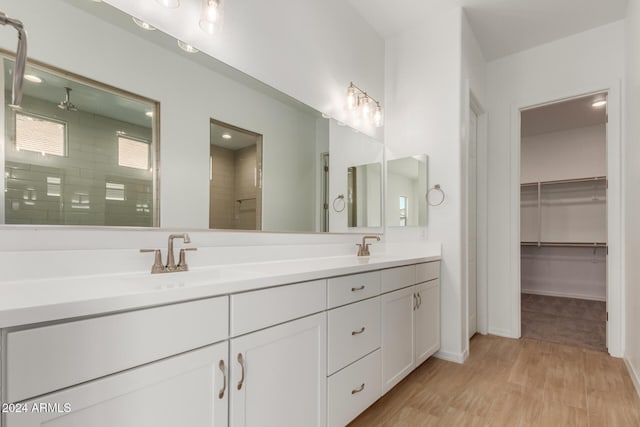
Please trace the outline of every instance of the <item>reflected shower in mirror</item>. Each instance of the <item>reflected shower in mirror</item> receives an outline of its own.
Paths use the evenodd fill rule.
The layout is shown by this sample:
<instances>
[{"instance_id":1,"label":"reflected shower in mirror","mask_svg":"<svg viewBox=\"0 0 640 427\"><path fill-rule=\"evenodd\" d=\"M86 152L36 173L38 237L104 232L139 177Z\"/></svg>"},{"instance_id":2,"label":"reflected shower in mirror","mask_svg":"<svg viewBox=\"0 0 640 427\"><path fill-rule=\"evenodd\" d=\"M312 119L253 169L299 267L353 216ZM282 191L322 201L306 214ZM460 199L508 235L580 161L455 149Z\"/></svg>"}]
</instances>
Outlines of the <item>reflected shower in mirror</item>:
<instances>
[{"instance_id":1,"label":"reflected shower in mirror","mask_svg":"<svg viewBox=\"0 0 640 427\"><path fill-rule=\"evenodd\" d=\"M347 171L348 193L347 201L348 215L348 227L381 227L382 223L382 165L378 162L369 164L349 167Z\"/></svg>"},{"instance_id":2,"label":"reflected shower in mirror","mask_svg":"<svg viewBox=\"0 0 640 427\"><path fill-rule=\"evenodd\" d=\"M262 202L262 136L256 133L238 128L215 120L211 120L210 139L210 228L215 229L261 230Z\"/></svg>"},{"instance_id":3,"label":"reflected shower in mirror","mask_svg":"<svg viewBox=\"0 0 640 427\"><path fill-rule=\"evenodd\" d=\"M11 96L10 77L13 72L13 61L7 57L3 59L4 77L4 170L4 224L90 225L127 226L149 227L158 225L156 173L157 145L155 141L154 120L157 110L155 102L63 72L33 65L27 68L22 107L18 109L10 108Z\"/></svg>"},{"instance_id":4,"label":"reflected shower in mirror","mask_svg":"<svg viewBox=\"0 0 640 427\"><path fill-rule=\"evenodd\" d=\"M400 158L387 161L386 222L387 226L396 227L427 226L427 204L426 200L428 168L427 155L417 155L410 157Z\"/></svg>"}]
</instances>

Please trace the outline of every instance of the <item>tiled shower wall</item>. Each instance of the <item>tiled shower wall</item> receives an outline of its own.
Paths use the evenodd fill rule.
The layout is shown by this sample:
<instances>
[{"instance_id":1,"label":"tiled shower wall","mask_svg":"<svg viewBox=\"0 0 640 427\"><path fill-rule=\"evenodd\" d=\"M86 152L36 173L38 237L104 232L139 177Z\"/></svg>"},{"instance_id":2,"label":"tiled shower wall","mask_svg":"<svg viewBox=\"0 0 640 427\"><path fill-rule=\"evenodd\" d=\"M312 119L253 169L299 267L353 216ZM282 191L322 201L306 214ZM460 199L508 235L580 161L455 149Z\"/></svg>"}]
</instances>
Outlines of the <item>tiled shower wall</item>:
<instances>
[{"instance_id":1,"label":"tiled shower wall","mask_svg":"<svg viewBox=\"0 0 640 427\"><path fill-rule=\"evenodd\" d=\"M38 115L67 123L67 156L46 155L24 150L17 151L15 143L15 113L5 106L5 181L6 185L5 222L9 224L59 224L133 226L153 226L153 171L118 166L118 132L151 142L152 138L151 118L148 127L141 126L82 111L70 112L59 109L56 104L31 97L24 97L22 113ZM124 200L106 200L106 182L125 185ZM58 197L47 185L47 177L60 178L61 183ZM151 146L150 153L155 149Z\"/></svg>"}]
</instances>

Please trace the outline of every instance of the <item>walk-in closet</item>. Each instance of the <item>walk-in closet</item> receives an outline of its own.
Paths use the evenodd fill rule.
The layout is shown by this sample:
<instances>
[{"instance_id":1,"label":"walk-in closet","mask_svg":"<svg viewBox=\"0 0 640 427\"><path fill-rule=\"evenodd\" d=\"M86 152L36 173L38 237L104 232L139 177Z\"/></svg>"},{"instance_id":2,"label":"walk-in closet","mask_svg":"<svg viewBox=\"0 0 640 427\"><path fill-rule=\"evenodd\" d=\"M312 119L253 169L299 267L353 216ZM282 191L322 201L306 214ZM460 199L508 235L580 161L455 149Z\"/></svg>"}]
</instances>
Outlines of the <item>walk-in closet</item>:
<instances>
[{"instance_id":1,"label":"walk-in closet","mask_svg":"<svg viewBox=\"0 0 640 427\"><path fill-rule=\"evenodd\" d=\"M607 204L607 162L606 157L607 113L606 94L596 94L521 111L521 311L522 337L566 344L606 352Z\"/></svg>"}]
</instances>

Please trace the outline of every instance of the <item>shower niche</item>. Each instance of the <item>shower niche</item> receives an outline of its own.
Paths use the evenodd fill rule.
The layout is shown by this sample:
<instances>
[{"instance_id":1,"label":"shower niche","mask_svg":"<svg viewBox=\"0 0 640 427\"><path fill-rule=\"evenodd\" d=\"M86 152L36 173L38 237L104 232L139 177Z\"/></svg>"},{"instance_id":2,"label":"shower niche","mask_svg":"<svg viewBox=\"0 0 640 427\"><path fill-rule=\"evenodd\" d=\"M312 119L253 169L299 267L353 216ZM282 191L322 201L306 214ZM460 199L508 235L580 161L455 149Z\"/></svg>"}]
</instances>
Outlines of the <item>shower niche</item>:
<instances>
[{"instance_id":1,"label":"shower niche","mask_svg":"<svg viewBox=\"0 0 640 427\"><path fill-rule=\"evenodd\" d=\"M210 191L209 229L262 230L262 135L212 119L210 126Z\"/></svg>"}]
</instances>

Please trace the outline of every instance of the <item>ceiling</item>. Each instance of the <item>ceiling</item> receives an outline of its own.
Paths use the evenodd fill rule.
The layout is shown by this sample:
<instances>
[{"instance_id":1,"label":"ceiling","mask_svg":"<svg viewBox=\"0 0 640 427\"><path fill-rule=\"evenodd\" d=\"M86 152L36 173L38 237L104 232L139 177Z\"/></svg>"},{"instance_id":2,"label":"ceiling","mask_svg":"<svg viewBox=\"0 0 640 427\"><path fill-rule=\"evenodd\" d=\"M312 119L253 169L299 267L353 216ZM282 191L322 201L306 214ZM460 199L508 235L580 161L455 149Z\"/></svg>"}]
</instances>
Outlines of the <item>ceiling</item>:
<instances>
[{"instance_id":1,"label":"ceiling","mask_svg":"<svg viewBox=\"0 0 640 427\"><path fill-rule=\"evenodd\" d=\"M460 6L464 8L470 24L482 49L486 60L491 60L625 18L628 0L393 0L348 0L352 5L379 34L386 38L400 32L405 28L420 24L424 19Z\"/></svg>"},{"instance_id":2,"label":"ceiling","mask_svg":"<svg viewBox=\"0 0 640 427\"><path fill-rule=\"evenodd\" d=\"M527 137L547 133L564 131L574 129L590 126L605 124L607 119L606 107L594 108L592 105L594 101L599 100L606 99L606 94L595 94L526 110L521 112L521 137Z\"/></svg>"}]
</instances>

